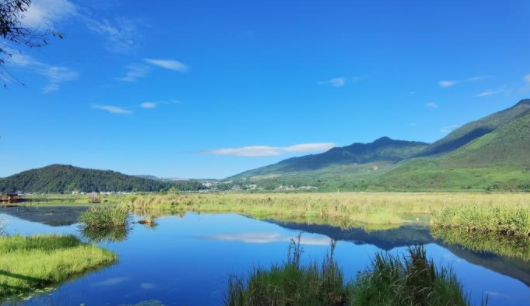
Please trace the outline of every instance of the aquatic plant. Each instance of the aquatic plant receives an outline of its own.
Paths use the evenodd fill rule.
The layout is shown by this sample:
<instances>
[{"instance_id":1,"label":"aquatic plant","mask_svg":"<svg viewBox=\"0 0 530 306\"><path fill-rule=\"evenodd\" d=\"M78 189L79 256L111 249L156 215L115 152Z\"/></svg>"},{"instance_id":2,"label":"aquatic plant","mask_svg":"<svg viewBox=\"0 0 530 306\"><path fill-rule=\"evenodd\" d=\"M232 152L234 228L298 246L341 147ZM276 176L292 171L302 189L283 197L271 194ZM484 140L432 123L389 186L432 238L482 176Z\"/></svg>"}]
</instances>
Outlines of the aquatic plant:
<instances>
[{"instance_id":1,"label":"aquatic plant","mask_svg":"<svg viewBox=\"0 0 530 306\"><path fill-rule=\"evenodd\" d=\"M438 269L432 260L428 260L424 246L409 247L407 256L392 255L388 253L377 253L369 268L359 274L355 282L348 285L349 291L349 305L394 306L419 305L430 305L434 306L451 305L456 306L469 304L466 296L463 292L462 287L451 269L444 268Z\"/></svg>"},{"instance_id":2,"label":"aquatic plant","mask_svg":"<svg viewBox=\"0 0 530 306\"><path fill-rule=\"evenodd\" d=\"M237 277L230 277L228 295L225 302L225 306L259 306L263 305L292 306L315 306L319 305L334 306L344 305L347 294L346 289L343 285L343 274L334 259L334 243L332 244L331 251L320 265L315 263L306 266L299 263L303 251L300 245L300 236L296 240L292 240L289 249L287 261L280 265L274 265L269 270L255 269L250 276L247 283Z\"/></svg>"},{"instance_id":3,"label":"aquatic plant","mask_svg":"<svg viewBox=\"0 0 530 306\"><path fill-rule=\"evenodd\" d=\"M95 206L91 207L81 215L79 221L85 224L85 228L88 228L92 230L113 229L120 229L127 228L130 223L129 211L123 207L107 205L101 206Z\"/></svg>"},{"instance_id":4,"label":"aquatic plant","mask_svg":"<svg viewBox=\"0 0 530 306\"><path fill-rule=\"evenodd\" d=\"M299 263L302 251L299 240L291 242L287 261L280 265L274 265L269 269L255 269L246 280L239 277L231 277L224 306L265 306L269 305L280 306L366 306L370 305L391 306L419 305L446 306L468 306L469 302L452 270L444 268L438 269L433 262L427 258L425 248L420 245L409 248L407 256L392 255L387 253L378 253L372 261L371 266L359 274L355 280L345 283L342 271L333 257L335 244L331 244L331 250L321 264L313 263L306 265Z\"/></svg>"},{"instance_id":5,"label":"aquatic plant","mask_svg":"<svg viewBox=\"0 0 530 306\"><path fill-rule=\"evenodd\" d=\"M30 237L18 236L0 236L0 298L11 295L24 293L56 284L83 273L113 263L118 259L116 254L93 245L83 243L74 236L47 235Z\"/></svg>"},{"instance_id":6,"label":"aquatic plant","mask_svg":"<svg viewBox=\"0 0 530 306\"><path fill-rule=\"evenodd\" d=\"M129 227L113 228L95 228L85 227L81 229L81 235L85 238L94 243L109 242L120 242L126 239L128 235L129 231Z\"/></svg>"}]
</instances>

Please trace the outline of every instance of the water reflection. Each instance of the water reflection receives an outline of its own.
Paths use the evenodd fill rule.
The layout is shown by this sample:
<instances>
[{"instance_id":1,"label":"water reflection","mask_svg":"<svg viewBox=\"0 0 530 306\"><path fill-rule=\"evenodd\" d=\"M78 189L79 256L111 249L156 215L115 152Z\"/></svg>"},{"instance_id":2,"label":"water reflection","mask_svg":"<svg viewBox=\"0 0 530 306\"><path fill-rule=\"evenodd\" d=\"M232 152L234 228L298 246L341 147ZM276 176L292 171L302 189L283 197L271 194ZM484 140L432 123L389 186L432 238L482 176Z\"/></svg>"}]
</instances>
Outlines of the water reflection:
<instances>
[{"instance_id":1,"label":"water reflection","mask_svg":"<svg viewBox=\"0 0 530 306\"><path fill-rule=\"evenodd\" d=\"M91 242L98 243L107 242L120 242L126 239L129 232L131 228L125 227L126 228L108 229L110 228L104 229L93 229L85 227L82 227L80 231L82 236L87 239Z\"/></svg>"},{"instance_id":2,"label":"water reflection","mask_svg":"<svg viewBox=\"0 0 530 306\"><path fill-rule=\"evenodd\" d=\"M27 301L19 301L17 305L45 305L46 299L51 300L57 305L120 305L124 306L171 305L201 306L206 305L222 305L229 275L243 275L256 266L266 267L284 260L288 241L303 231L303 241L308 260L317 260L327 253L331 239L338 241L337 258L349 279L368 266L373 255L378 251L403 252L407 246L417 243L425 244L429 255L438 263L445 265L453 265L457 274L462 280L474 303L479 305L484 293L490 294L490 306L500 305L504 306L530 304L530 265L528 261L528 241L504 241L498 237L467 236L462 233L432 231L426 226L413 225L383 230L356 228L343 229L339 226L313 225L291 222L263 221L232 214L221 214L217 215L192 213L175 216L157 216L155 229L135 223L129 231L124 232L88 233L81 231L76 218L70 218L71 225L64 225L66 218L60 220L64 226L50 226L41 224L57 224L39 208L34 216L9 208L9 216L1 215L2 219L8 218L8 233L20 233L29 235L39 233L63 233L81 235L119 254L120 259L117 265L61 285L51 296L36 297ZM76 212L63 212L58 215L72 215ZM68 296L67 303L61 300L60 296ZM21 220L37 220L44 220L39 223ZM156 304L142 304L142 300ZM137 221L145 218L136 216ZM67 211L75 208L62 208Z\"/></svg>"}]
</instances>

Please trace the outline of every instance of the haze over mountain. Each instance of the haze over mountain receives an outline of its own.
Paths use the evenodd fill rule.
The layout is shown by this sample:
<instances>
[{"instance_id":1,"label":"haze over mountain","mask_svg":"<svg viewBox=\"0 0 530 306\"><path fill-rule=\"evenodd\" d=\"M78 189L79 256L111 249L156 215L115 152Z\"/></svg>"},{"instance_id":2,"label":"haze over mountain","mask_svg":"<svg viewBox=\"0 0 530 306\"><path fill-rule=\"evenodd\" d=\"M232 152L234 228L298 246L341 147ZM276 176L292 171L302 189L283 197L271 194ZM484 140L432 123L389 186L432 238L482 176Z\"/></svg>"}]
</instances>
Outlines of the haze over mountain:
<instances>
[{"instance_id":1,"label":"haze over mountain","mask_svg":"<svg viewBox=\"0 0 530 306\"><path fill-rule=\"evenodd\" d=\"M42 168L25 171L6 178L0 179L0 192L14 192L18 191L36 193L66 193L75 191L82 192L127 192L136 191L155 192L173 187L177 187L182 190L197 190L201 188L202 184L193 181L167 182L127 175L108 170L101 170L87 169L66 165L52 165Z\"/></svg>"}]
</instances>

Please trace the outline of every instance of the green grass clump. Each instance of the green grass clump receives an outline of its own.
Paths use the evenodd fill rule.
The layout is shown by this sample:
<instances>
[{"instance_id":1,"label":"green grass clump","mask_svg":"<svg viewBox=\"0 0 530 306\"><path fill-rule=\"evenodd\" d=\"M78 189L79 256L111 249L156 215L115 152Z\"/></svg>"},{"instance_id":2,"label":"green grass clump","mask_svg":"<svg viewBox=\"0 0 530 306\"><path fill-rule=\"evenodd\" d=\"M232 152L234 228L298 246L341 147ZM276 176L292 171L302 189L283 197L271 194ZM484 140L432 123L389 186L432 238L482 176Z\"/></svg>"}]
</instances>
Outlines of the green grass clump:
<instances>
[{"instance_id":1,"label":"green grass clump","mask_svg":"<svg viewBox=\"0 0 530 306\"><path fill-rule=\"evenodd\" d=\"M233 277L230 281L228 295L225 306L259 306L263 305L288 306L317 306L321 305L332 306L344 305L347 294L346 289L343 285L343 274L333 258L334 244L332 245L331 252L324 260L321 265L315 263L305 266L300 264L300 258L302 251L300 244L300 239L292 241L290 246L288 260L281 265L276 265L267 270L258 269L254 270L246 285L242 279Z\"/></svg>"},{"instance_id":2,"label":"green grass clump","mask_svg":"<svg viewBox=\"0 0 530 306\"><path fill-rule=\"evenodd\" d=\"M85 224L85 228L93 230L121 229L127 228L130 223L129 212L126 208L115 206L105 205L103 206L95 206L90 208L85 212L81 215L79 221Z\"/></svg>"},{"instance_id":3,"label":"green grass clump","mask_svg":"<svg viewBox=\"0 0 530 306\"><path fill-rule=\"evenodd\" d=\"M26 293L52 285L57 284L70 278L83 273L112 263L117 260L117 256L113 253L96 246L82 243L79 239L74 236L47 235L30 237L18 236L0 236L0 299L12 295Z\"/></svg>"},{"instance_id":4,"label":"green grass clump","mask_svg":"<svg viewBox=\"0 0 530 306\"><path fill-rule=\"evenodd\" d=\"M432 260L428 260L423 246L410 247L407 256L394 256L384 253L377 254L368 269L360 273L354 281L344 282L342 271L333 257L335 246L332 242L331 251L320 265L315 263L304 265L300 265L301 248L298 240L290 244L288 260L280 265L274 265L269 270L259 269L254 270L246 281L240 278L231 277L225 306L386 306L430 305L435 306L467 306L469 303L460 283L450 269L437 269Z\"/></svg>"},{"instance_id":5,"label":"green grass clump","mask_svg":"<svg viewBox=\"0 0 530 306\"><path fill-rule=\"evenodd\" d=\"M439 306L446 305L459 306L469 304L460 284L451 269L437 269L432 260L428 260L423 246L409 247L408 256L395 256L388 254L378 253L372 261L371 267L358 275L357 280L349 286L350 290L349 305L392 306L423 305Z\"/></svg>"}]
</instances>

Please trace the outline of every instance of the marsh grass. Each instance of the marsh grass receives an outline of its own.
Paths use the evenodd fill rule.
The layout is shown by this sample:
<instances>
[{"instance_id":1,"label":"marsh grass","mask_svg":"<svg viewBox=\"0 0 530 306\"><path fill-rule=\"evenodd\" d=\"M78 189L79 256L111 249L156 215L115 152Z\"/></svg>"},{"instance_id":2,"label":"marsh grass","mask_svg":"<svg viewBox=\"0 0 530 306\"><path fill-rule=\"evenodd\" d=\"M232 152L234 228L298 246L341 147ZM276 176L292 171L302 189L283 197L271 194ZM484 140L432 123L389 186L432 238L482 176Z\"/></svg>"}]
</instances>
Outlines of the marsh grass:
<instances>
[{"instance_id":1,"label":"marsh grass","mask_svg":"<svg viewBox=\"0 0 530 306\"><path fill-rule=\"evenodd\" d=\"M117 260L117 256L113 253L93 245L85 244L74 236L47 235L30 237L18 236L0 236L0 299L12 295L26 293L65 281L72 277L112 263Z\"/></svg>"},{"instance_id":2,"label":"marsh grass","mask_svg":"<svg viewBox=\"0 0 530 306\"><path fill-rule=\"evenodd\" d=\"M359 274L355 282L348 285L349 291L349 305L394 306L420 305L443 306L450 305L454 306L469 305L468 299L464 293L461 285L451 269L444 268L438 269L432 260L427 258L425 249L422 245L408 248L408 255L402 256L385 253L377 253L369 268Z\"/></svg>"},{"instance_id":3,"label":"marsh grass","mask_svg":"<svg viewBox=\"0 0 530 306\"><path fill-rule=\"evenodd\" d=\"M415 246L408 249L408 254L404 256L378 253L372 261L371 266L359 274L355 280L345 283L342 271L334 258L335 242L331 246L331 250L321 264L315 263L301 265L300 259L303 252L299 239L292 241L289 248L287 261L280 265L274 265L269 269L255 269L246 280L236 277L230 278L225 306L389 306L429 305L436 306L468 306L469 302L452 270L444 268L438 269L432 260L428 260L424 246Z\"/></svg>"},{"instance_id":4,"label":"marsh grass","mask_svg":"<svg viewBox=\"0 0 530 306\"><path fill-rule=\"evenodd\" d=\"M343 282L343 274L333 257L334 249L334 242L332 245L331 250L321 264L314 263L307 265L301 265L300 260L303 251L300 245L300 236L296 240L292 240L289 249L287 261L280 265L274 265L269 270L255 269L250 276L246 285L242 278L232 277L229 282L228 296L225 302L225 306L266 306L270 305L285 306L317 306L321 305L332 306L344 305L347 294Z\"/></svg>"},{"instance_id":5,"label":"marsh grass","mask_svg":"<svg viewBox=\"0 0 530 306\"><path fill-rule=\"evenodd\" d=\"M91 207L81 215L79 221L85 224L85 228L87 228L93 231L100 230L117 229L119 230L127 228L130 224L129 211L125 208L117 206L105 205L100 206L95 206Z\"/></svg>"},{"instance_id":6,"label":"marsh grass","mask_svg":"<svg viewBox=\"0 0 530 306\"><path fill-rule=\"evenodd\" d=\"M511 236L525 236L530 237L530 197L525 204L508 203L503 204L475 205L464 205L447 207L434 213L431 219L431 223L435 226L462 229L471 232L491 232Z\"/></svg>"}]
</instances>

